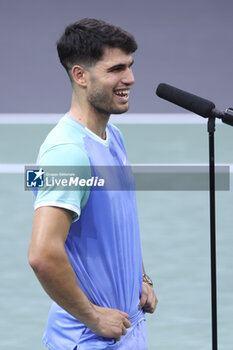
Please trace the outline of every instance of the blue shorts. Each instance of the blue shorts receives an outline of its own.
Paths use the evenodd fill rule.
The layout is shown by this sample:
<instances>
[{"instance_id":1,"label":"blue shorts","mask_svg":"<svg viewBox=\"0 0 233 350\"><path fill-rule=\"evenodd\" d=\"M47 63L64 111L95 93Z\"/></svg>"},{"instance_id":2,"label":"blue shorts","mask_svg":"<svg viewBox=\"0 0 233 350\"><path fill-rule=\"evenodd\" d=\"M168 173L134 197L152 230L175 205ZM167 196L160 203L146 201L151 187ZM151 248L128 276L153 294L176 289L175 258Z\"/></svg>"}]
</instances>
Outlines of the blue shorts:
<instances>
[{"instance_id":1,"label":"blue shorts","mask_svg":"<svg viewBox=\"0 0 233 350\"><path fill-rule=\"evenodd\" d=\"M139 322L129 334L128 336L126 335L122 343L120 344L116 344L116 348L115 348L111 346L105 350L109 349L126 350L132 349L143 350L148 350L147 336L146 323L146 322L147 321L143 320Z\"/></svg>"},{"instance_id":2,"label":"blue shorts","mask_svg":"<svg viewBox=\"0 0 233 350\"><path fill-rule=\"evenodd\" d=\"M144 350L148 350L147 335L146 325L146 321L147 320L143 319L128 333L124 336L123 336L119 342L108 344L106 344L106 347L102 347L103 343L101 345L92 340L87 341L75 346L75 347L70 350L91 350L95 349L114 350L127 350L131 349Z\"/></svg>"}]
</instances>

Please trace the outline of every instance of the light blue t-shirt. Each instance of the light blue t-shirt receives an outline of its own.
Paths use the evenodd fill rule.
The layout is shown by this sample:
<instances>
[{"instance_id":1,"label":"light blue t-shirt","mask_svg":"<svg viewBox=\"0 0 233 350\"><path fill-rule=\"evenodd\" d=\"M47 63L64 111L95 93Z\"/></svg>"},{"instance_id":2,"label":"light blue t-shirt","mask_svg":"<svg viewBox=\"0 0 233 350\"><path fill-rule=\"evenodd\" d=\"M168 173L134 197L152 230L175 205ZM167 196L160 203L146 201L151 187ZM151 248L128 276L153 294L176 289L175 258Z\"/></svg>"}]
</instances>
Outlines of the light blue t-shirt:
<instances>
[{"instance_id":1,"label":"light blue t-shirt","mask_svg":"<svg viewBox=\"0 0 233 350\"><path fill-rule=\"evenodd\" d=\"M142 285L142 262L140 236L135 191L117 190L106 191L82 190L74 191L38 191L35 203L35 208L42 206L56 206L68 209L73 212L73 220L65 244L66 251L77 278L78 283L80 287L92 303L104 307L119 309L129 314L132 326L127 330L128 334L140 320L144 319L144 313L138 310ZM40 149L38 165L75 166L84 166L89 174L81 174L88 177L91 173L95 175L95 166L122 166L129 165L124 145L120 131L109 122L106 129L106 140L103 140L66 114L49 134ZM114 343L114 339L106 338L97 335L54 302L49 313L47 327L43 340L50 349L59 350L73 350L77 344L90 344L90 349L93 349L93 341L96 349L103 349ZM118 344L124 340L123 336Z\"/></svg>"}]
</instances>

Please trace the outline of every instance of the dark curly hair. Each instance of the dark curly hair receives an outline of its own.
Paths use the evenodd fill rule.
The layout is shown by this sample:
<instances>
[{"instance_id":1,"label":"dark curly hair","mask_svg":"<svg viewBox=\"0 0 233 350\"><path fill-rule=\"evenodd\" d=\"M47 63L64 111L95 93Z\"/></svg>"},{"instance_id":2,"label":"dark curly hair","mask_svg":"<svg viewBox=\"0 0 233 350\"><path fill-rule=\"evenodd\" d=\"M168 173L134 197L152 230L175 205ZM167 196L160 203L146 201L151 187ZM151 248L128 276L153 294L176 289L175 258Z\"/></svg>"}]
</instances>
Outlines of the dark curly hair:
<instances>
[{"instance_id":1,"label":"dark curly hair","mask_svg":"<svg viewBox=\"0 0 233 350\"><path fill-rule=\"evenodd\" d=\"M131 53L135 52L137 48L137 44L133 36L129 33L116 26L107 23L102 20L85 18L66 27L65 31L61 37L57 42L57 49L61 64L63 65L69 75L70 70L74 64L82 64L85 66L89 66L93 65L102 58L105 47L118 48L122 49L125 53Z\"/></svg>"}]
</instances>

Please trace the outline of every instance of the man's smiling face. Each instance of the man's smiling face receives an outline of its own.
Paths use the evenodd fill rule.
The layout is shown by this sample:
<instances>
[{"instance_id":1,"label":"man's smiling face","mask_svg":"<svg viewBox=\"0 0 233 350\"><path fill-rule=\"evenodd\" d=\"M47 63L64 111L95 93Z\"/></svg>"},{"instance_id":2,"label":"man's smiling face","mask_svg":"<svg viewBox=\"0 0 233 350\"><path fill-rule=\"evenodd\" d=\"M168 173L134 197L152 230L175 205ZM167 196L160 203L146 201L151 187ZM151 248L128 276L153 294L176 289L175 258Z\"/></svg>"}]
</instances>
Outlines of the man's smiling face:
<instances>
[{"instance_id":1,"label":"man's smiling face","mask_svg":"<svg viewBox=\"0 0 233 350\"><path fill-rule=\"evenodd\" d=\"M100 113L108 115L113 114L120 114L126 112L129 107L129 96L130 90L134 82L134 76L132 70L133 59L131 55L126 53L118 48L112 48L106 47L102 59L88 69L87 91L86 89L88 103L92 106L91 107Z\"/></svg>"}]
</instances>

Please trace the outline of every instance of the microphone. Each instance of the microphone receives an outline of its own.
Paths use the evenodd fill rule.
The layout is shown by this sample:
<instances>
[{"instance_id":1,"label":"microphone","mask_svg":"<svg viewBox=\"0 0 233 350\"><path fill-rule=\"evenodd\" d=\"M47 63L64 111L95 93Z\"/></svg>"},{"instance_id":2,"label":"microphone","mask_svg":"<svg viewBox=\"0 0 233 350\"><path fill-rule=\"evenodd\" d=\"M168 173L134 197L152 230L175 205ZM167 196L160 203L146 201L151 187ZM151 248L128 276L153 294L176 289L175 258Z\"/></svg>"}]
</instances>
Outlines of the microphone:
<instances>
[{"instance_id":1,"label":"microphone","mask_svg":"<svg viewBox=\"0 0 233 350\"><path fill-rule=\"evenodd\" d=\"M181 107L201 116L205 118L212 117L223 118L224 113L216 109L214 103L210 101L190 93L184 91L170 85L163 83L158 85L156 92L157 96L175 104Z\"/></svg>"},{"instance_id":2,"label":"microphone","mask_svg":"<svg viewBox=\"0 0 233 350\"><path fill-rule=\"evenodd\" d=\"M223 112L222 121L223 123L233 126L233 108L229 107L229 109L228 107L224 113Z\"/></svg>"}]
</instances>

